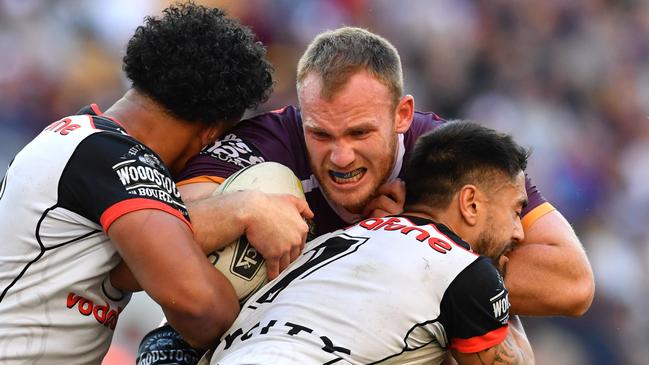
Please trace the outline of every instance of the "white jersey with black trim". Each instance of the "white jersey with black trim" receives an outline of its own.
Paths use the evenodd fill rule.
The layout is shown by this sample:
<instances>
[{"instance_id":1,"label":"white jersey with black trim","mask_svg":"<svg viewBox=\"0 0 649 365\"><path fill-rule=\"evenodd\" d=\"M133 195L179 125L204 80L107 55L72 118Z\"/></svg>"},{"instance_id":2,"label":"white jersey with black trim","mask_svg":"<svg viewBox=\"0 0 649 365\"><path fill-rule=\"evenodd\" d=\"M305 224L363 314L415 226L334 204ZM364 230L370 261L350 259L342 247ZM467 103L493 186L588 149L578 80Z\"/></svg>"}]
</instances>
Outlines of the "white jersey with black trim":
<instances>
[{"instance_id":1,"label":"white jersey with black trim","mask_svg":"<svg viewBox=\"0 0 649 365\"><path fill-rule=\"evenodd\" d=\"M508 304L507 293L500 276L489 260L471 252L469 246L444 226L421 218L401 216L366 220L349 228L324 235L308 243L302 255L277 278L266 285L246 302L233 326L224 334L211 359L211 365L277 364L439 364L443 359L448 348L456 348L462 352L482 351L503 341L507 332Z\"/></svg>"},{"instance_id":2,"label":"white jersey with black trim","mask_svg":"<svg viewBox=\"0 0 649 365\"><path fill-rule=\"evenodd\" d=\"M0 249L0 364L99 364L107 350L120 314L130 298L110 285L107 273L121 261L106 233L111 223L123 214L140 209L162 209L185 220L186 212L168 172L153 152L127 134L118 123L107 118L88 115L70 116L51 124L20 152L9 167L0 191L0 235L2 242Z\"/></svg>"}]
</instances>

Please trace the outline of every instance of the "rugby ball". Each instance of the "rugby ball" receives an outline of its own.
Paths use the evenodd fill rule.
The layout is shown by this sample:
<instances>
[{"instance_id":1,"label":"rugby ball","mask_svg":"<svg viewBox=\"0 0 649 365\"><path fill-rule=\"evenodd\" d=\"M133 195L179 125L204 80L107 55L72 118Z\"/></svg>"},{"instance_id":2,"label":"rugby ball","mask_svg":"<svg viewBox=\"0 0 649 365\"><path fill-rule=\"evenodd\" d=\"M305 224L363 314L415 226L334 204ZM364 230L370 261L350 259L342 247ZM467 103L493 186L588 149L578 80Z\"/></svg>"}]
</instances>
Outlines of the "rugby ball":
<instances>
[{"instance_id":1,"label":"rugby ball","mask_svg":"<svg viewBox=\"0 0 649 365\"><path fill-rule=\"evenodd\" d=\"M221 249L212 253L208 256L213 264L232 284L241 303L245 302L249 297L267 282L267 273L263 257L257 251L248 241L247 237L243 236ZM225 180L213 194L220 195L243 190L255 190L267 193L290 194L300 198L305 199L301 183L289 168L276 162L265 162L253 165L240 170Z\"/></svg>"}]
</instances>

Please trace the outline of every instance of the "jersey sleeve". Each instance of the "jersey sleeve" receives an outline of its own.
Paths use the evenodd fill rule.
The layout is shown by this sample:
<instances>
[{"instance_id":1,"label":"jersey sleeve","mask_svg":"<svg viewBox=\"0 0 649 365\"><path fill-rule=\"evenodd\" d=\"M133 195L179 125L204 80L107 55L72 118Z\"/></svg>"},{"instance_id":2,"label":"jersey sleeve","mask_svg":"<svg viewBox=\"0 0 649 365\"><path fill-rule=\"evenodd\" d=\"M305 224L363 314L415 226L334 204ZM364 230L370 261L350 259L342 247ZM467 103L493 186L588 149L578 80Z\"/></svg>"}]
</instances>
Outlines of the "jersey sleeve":
<instances>
[{"instance_id":1,"label":"jersey sleeve","mask_svg":"<svg viewBox=\"0 0 649 365\"><path fill-rule=\"evenodd\" d=\"M508 293L504 285L502 278L496 269L486 257L479 257L457 276L446 291L441 302L440 320L446 331L449 347L463 353L472 353L482 351L500 343L507 337L507 321L509 317L509 310Z\"/></svg>"},{"instance_id":2,"label":"jersey sleeve","mask_svg":"<svg viewBox=\"0 0 649 365\"><path fill-rule=\"evenodd\" d=\"M301 128L299 112L295 107L290 106L283 109L262 114L240 122L223 137L204 149L189 161L176 180L182 185L193 182L215 182L220 183L235 172L245 167L266 161L272 161L281 163L295 171L303 162L306 158L304 150L304 141L303 132Z\"/></svg>"},{"instance_id":3,"label":"jersey sleeve","mask_svg":"<svg viewBox=\"0 0 649 365\"><path fill-rule=\"evenodd\" d=\"M521 213L523 228L528 229L538 218L556 209L542 196L542 195L537 187L532 182L530 177L526 174L525 176L526 180L526 188L528 199L528 203Z\"/></svg>"},{"instance_id":4,"label":"jersey sleeve","mask_svg":"<svg viewBox=\"0 0 649 365\"><path fill-rule=\"evenodd\" d=\"M155 209L164 211L178 217L190 226L188 214L180 195L168 171L156 154L147 147L128 136L116 133L100 132L89 136L78 145L61 177L59 185L59 205L101 225L105 232L116 219L127 213L143 209Z\"/></svg>"}]
</instances>

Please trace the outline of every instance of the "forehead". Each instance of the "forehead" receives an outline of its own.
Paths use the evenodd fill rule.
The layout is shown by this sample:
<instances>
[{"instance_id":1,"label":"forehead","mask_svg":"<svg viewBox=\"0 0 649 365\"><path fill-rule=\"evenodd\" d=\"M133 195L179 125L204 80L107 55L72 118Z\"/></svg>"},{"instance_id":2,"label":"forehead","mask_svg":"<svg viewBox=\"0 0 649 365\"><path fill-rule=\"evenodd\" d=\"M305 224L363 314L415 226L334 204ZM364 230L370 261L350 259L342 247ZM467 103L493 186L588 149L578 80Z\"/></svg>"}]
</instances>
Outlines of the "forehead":
<instances>
[{"instance_id":1,"label":"forehead","mask_svg":"<svg viewBox=\"0 0 649 365\"><path fill-rule=\"evenodd\" d=\"M514 178L513 180L502 173L501 178L504 183L497 186L499 187L493 190L493 196L502 201L507 199L507 202L512 202L527 201L527 196L525 178L524 172L520 171Z\"/></svg>"},{"instance_id":2,"label":"forehead","mask_svg":"<svg viewBox=\"0 0 649 365\"><path fill-rule=\"evenodd\" d=\"M389 88L363 70L352 75L344 86L330 98L323 98L322 93L322 81L320 76L314 73L310 73L304 78L298 91L301 110L305 126L310 127L339 127L342 123L346 126L371 122L378 122L391 114L393 102Z\"/></svg>"}]
</instances>

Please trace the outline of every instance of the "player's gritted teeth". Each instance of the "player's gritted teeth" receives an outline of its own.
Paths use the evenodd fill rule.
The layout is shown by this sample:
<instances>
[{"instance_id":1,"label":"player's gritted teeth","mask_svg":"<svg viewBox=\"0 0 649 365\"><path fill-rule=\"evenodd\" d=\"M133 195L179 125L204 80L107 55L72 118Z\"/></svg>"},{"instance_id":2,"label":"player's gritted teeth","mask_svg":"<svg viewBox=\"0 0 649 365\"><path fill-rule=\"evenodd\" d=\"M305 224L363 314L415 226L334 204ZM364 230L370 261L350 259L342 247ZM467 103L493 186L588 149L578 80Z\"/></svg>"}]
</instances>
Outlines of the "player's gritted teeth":
<instances>
[{"instance_id":1,"label":"player's gritted teeth","mask_svg":"<svg viewBox=\"0 0 649 365\"><path fill-rule=\"evenodd\" d=\"M367 169L365 168L360 168L347 172L341 172L329 170L329 174L334 182L340 184L344 184L353 183L359 181L363 176Z\"/></svg>"}]
</instances>

